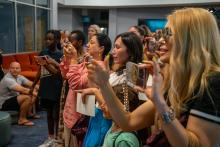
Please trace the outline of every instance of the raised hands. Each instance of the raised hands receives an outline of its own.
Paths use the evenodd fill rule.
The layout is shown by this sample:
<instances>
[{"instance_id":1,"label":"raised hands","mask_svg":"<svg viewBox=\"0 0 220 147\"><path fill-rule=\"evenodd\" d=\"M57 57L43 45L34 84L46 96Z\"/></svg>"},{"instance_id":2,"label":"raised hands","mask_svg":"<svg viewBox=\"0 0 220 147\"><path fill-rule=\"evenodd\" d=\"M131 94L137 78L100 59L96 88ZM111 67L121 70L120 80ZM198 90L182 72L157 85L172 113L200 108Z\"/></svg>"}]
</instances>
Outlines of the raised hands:
<instances>
[{"instance_id":1,"label":"raised hands","mask_svg":"<svg viewBox=\"0 0 220 147\"><path fill-rule=\"evenodd\" d=\"M153 63L153 79L152 90L151 94L152 92L152 100L154 103L161 102L165 102L162 91L162 88L163 78L159 64L160 63L154 62Z\"/></svg>"},{"instance_id":2,"label":"raised hands","mask_svg":"<svg viewBox=\"0 0 220 147\"><path fill-rule=\"evenodd\" d=\"M77 59L77 51L75 47L69 42L65 43L64 44L63 49L65 57L68 59L73 59L71 58Z\"/></svg>"},{"instance_id":3,"label":"raised hands","mask_svg":"<svg viewBox=\"0 0 220 147\"><path fill-rule=\"evenodd\" d=\"M88 76L89 80L90 80L96 84L100 87L104 86L107 82L108 84L109 77L109 73L105 68L101 67L97 61L93 59L92 59L90 64L87 65L88 72Z\"/></svg>"}]
</instances>

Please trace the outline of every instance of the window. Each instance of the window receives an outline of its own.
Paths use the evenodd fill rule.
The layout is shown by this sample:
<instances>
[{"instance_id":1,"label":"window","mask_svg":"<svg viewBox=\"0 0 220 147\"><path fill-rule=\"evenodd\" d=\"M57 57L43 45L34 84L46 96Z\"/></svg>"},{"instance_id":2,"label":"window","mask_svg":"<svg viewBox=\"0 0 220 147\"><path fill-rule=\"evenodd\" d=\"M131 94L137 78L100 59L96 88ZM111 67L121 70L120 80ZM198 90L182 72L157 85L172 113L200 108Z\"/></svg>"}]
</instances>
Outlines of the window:
<instances>
[{"instance_id":1,"label":"window","mask_svg":"<svg viewBox=\"0 0 220 147\"><path fill-rule=\"evenodd\" d=\"M0 49L2 49L4 54L7 53L11 53L16 52L16 44L15 37L16 39L15 28L15 24L14 17L15 19L14 12L14 4L15 3L4 0L1 0L0 3Z\"/></svg>"},{"instance_id":2,"label":"window","mask_svg":"<svg viewBox=\"0 0 220 147\"><path fill-rule=\"evenodd\" d=\"M36 4L39 6L48 7L49 5L49 1L47 0L36 0Z\"/></svg>"},{"instance_id":3,"label":"window","mask_svg":"<svg viewBox=\"0 0 220 147\"><path fill-rule=\"evenodd\" d=\"M48 20L49 13L48 10L43 9L39 9L38 7L37 12L37 51L41 51L44 47L44 40L46 32L48 29L49 24L47 20Z\"/></svg>"},{"instance_id":4,"label":"window","mask_svg":"<svg viewBox=\"0 0 220 147\"><path fill-rule=\"evenodd\" d=\"M34 4L34 0L17 0L24 3L33 4ZM37 1L38 1L39 0L37 0Z\"/></svg>"},{"instance_id":5,"label":"window","mask_svg":"<svg viewBox=\"0 0 220 147\"><path fill-rule=\"evenodd\" d=\"M21 52L29 52L34 50L34 16L34 7L28 6L21 4L17 4L17 12L18 30L18 51Z\"/></svg>"},{"instance_id":6,"label":"window","mask_svg":"<svg viewBox=\"0 0 220 147\"><path fill-rule=\"evenodd\" d=\"M11 53L24 52L29 52L42 50L43 48L44 43L43 42L46 31L49 29L49 17L50 11L49 4L49 0L10 0L12 1L6 0L0 0L0 49L4 50L3 51L3 54Z\"/></svg>"}]
</instances>

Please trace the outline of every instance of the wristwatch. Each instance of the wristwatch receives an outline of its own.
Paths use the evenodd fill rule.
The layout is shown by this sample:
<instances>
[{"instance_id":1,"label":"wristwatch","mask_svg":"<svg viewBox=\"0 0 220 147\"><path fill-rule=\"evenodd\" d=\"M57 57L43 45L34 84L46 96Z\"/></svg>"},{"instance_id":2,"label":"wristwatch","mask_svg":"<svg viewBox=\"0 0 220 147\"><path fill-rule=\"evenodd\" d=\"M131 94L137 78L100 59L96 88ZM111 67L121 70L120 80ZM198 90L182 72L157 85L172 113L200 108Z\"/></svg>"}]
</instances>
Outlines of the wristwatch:
<instances>
[{"instance_id":1,"label":"wristwatch","mask_svg":"<svg viewBox=\"0 0 220 147\"><path fill-rule=\"evenodd\" d=\"M170 108L169 111L162 113L161 116L162 119L165 124L171 123L175 118L175 113L173 108Z\"/></svg>"}]
</instances>

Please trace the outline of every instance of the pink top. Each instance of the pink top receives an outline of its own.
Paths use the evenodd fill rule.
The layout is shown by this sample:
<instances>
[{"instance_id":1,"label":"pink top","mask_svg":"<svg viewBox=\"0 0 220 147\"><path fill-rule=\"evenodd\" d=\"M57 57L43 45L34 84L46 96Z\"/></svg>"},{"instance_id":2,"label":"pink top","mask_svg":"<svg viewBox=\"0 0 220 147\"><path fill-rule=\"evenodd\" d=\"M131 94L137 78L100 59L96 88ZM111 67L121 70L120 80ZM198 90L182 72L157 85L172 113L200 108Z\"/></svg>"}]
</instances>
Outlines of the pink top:
<instances>
[{"instance_id":1,"label":"pink top","mask_svg":"<svg viewBox=\"0 0 220 147\"><path fill-rule=\"evenodd\" d=\"M63 61L60 65L60 68L63 76L67 79L68 79L69 87L69 89L66 100L63 113L63 117L65 126L69 128L72 128L73 126L77 121L80 118L81 114L77 112L76 111L76 93L72 90L83 89L87 87L88 78L87 80L87 68L86 68L84 63L72 65L69 65L64 62Z\"/></svg>"},{"instance_id":2,"label":"pink top","mask_svg":"<svg viewBox=\"0 0 220 147\"><path fill-rule=\"evenodd\" d=\"M69 87L69 89L66 100L63 113L63 117L65 126L69 128L72 128L79 118L80 118L81 114L77 112L76 111L76 93L72 90L75 90L87 88L88 84L87 71L87 67L86 69L85 63L71 65L67 64L69 63L64 61L60 63L60 69L62 74L64 78L68 79ZM104 67L104 63L102 61L100 62L99 62L102 67Z\"/></svg>"}]
</instances>

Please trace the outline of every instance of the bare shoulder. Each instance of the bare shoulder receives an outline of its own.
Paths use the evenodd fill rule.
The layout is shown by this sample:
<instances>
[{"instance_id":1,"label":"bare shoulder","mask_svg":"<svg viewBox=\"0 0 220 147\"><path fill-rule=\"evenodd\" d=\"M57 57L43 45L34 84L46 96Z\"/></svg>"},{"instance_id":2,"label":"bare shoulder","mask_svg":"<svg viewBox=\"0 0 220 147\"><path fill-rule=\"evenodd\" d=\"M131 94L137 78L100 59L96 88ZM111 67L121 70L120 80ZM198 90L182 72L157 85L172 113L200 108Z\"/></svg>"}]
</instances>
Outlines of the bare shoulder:
<instances>
[{"instance_id":1,"label":"bare shoulder","mask_svg":"<svg viewBox=\"0 0 220 147\"><path fill-rule=\"evenodd\" d=\"M220 131L216 131L219 130L220 130L220 124L215 122L210 121L196 116L190 115L187 124L187 129L194 133L198 137L201 142L202 145L207 146L215 146L220 143Z\"/></svg>"}]
</instances>

